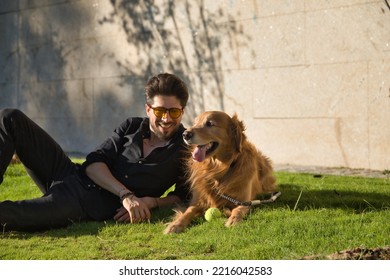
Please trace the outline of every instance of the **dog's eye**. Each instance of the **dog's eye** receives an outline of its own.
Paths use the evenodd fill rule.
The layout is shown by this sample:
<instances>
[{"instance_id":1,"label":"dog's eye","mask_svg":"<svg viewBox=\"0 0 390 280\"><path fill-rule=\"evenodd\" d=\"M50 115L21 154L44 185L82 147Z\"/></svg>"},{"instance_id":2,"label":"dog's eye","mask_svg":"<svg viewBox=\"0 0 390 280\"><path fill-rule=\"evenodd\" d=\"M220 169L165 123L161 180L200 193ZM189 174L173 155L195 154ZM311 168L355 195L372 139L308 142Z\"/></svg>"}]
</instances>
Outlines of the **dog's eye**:
<instances>
[{"instance_id":1,"label":"dog's eye","mask_svg":"<svg viewBox=\"0 0 390 280\"><path fill-rule=\"evenodd\" d=\"M206 126L208 127L212 127L214 125L212 121L208 120L207 122L206 120Z\"/></svg>"}]
</instances>

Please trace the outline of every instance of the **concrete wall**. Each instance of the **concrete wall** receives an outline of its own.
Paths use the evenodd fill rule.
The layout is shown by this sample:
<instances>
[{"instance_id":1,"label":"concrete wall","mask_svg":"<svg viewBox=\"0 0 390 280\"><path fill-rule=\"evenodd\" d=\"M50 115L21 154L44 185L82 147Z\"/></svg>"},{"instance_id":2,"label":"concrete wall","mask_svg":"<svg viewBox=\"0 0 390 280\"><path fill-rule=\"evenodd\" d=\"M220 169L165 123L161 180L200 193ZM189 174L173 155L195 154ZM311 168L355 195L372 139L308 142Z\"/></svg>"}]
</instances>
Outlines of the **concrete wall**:
<instances>
[{"instance_id":1,"label":"concrete wall","mask_svg":"<svg viewBox=\"0 0 390 280\"><path fill-rule=\"evenodd\" d=\"M390 169L390 10L384 0L290 0L242 0L238 1L208 0L189 1L69 0L2 0L0 4L0 107L19 107L46 129L68 152L86 153L106 138L115 126L129 115L144 115L143 85L151 75L166 71L178 74L190 85L191 96L185 119L186 126L191 124L194 116L204 110L223 110L231 114L236 111L246 124L248 137L277 164L311 165L377 169Z\"/></svg>"}]
</instances>

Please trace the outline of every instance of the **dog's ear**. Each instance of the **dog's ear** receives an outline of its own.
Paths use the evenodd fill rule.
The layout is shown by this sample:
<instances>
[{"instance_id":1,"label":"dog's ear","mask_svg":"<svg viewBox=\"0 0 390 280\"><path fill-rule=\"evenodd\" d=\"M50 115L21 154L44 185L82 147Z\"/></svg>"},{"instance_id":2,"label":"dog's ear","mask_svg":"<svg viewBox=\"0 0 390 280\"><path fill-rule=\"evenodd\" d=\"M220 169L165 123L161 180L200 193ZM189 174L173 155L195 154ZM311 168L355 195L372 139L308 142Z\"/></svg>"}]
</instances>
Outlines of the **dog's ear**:
<instances>
[{"instance_id":1,"label":"dog's ear","mask_svg":"<svg viewBox=\"0 0 390 280\"><path fill-rule=\"evenodd\" d=\"M239 152L241 152L242 143L245 137L245 136L243 133L245 129L244 123L238 119L237 113L234 113L233 117L231 118L232 122L231 131L232 140L233 138L234 148Z\"/></svg>"}]
</instances>

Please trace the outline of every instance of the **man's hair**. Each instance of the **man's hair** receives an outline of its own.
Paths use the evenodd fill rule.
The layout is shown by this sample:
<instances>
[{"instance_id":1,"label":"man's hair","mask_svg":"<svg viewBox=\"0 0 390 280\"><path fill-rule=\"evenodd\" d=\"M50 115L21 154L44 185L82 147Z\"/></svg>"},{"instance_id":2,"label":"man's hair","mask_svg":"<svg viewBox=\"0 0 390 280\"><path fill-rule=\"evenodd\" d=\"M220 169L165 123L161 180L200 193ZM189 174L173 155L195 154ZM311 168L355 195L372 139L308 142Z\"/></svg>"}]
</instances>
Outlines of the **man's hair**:
<instances>
[{"instance_id":1,"label":"man's hair","mask_svg":"<svg viewBox=\"0 0 390 280\"><path fill-rule=\"evenodd\" d=\"M181 101L179 102L184 109L187 104L188 98L189 98L188 89L185 83L178 77L172 74L167 73L159 74L154 76L147 81L145 88L145 96L147 104L152 105L154 96L158 95L169 96L174 96Z\"/></svg>"}]
</instances>

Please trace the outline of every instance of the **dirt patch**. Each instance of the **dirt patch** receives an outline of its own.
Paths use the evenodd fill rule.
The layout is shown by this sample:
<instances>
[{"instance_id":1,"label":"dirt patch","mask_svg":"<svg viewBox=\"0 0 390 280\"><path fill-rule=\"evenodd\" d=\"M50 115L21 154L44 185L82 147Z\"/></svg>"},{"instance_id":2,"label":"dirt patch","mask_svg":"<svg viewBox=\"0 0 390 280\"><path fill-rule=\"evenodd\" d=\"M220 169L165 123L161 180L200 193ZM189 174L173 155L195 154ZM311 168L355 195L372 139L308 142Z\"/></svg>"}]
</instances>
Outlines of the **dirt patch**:
<instances>
[{"instance_id":1,"label":"dirt patch","mask_svg":"<svg viewBox=\"0 0 390 280\"><path fill-rule=\"evenodd\" d=\"M327 256L323 257L317 256L309 256L302 258L305 260L325 259L332 260L390 260L390 245L389 247L379 248L362 248L358 247L353 249L350 249L331 254Z\"/></svg>"},{"instance_id":2,"label":"dirt patch","mask_svg":"<svg viewBox=\"0 0 390 280\"><path fill-rule=\"evenodd\" d=\"M347 250L329 255L328 258L329 259L354 260L390 260L390 247L380 248L366 249L368 248L359 248L358 246L358 248Z\"/></svg>"}]
</instances>

